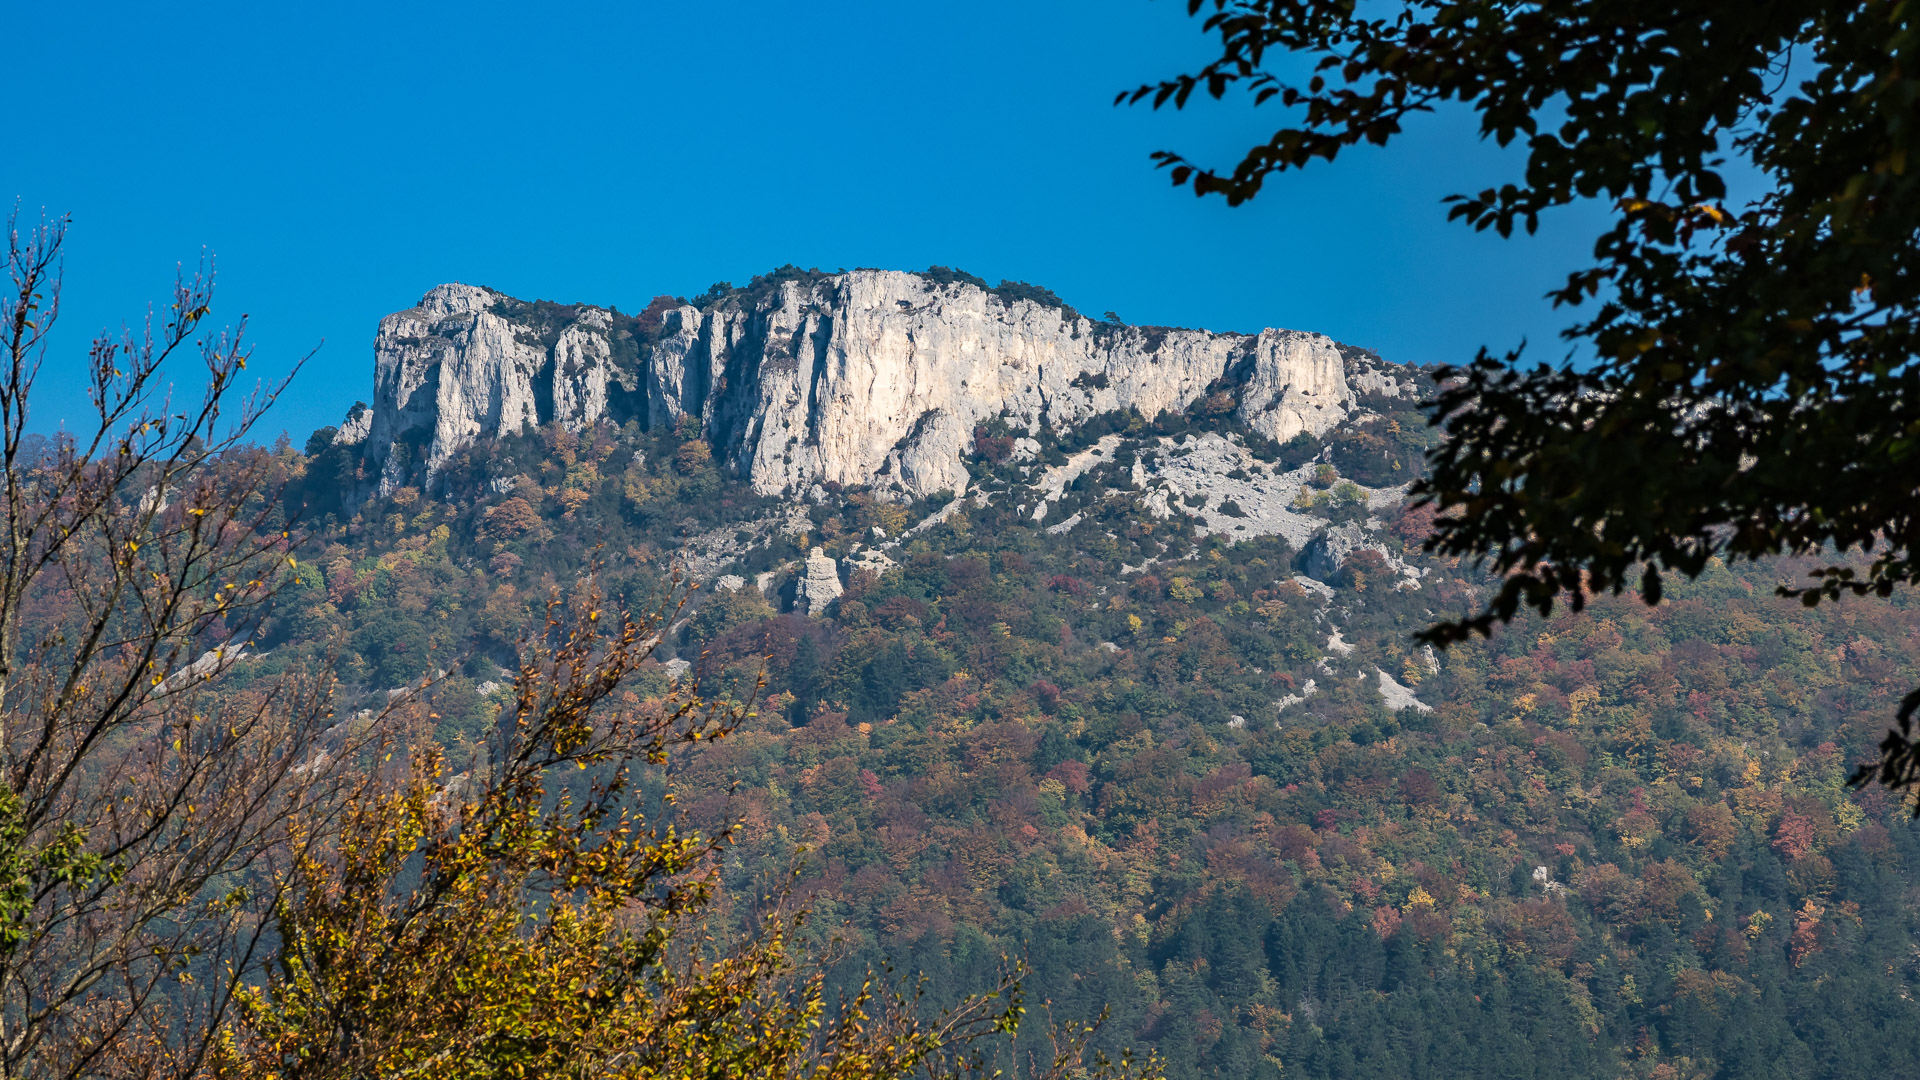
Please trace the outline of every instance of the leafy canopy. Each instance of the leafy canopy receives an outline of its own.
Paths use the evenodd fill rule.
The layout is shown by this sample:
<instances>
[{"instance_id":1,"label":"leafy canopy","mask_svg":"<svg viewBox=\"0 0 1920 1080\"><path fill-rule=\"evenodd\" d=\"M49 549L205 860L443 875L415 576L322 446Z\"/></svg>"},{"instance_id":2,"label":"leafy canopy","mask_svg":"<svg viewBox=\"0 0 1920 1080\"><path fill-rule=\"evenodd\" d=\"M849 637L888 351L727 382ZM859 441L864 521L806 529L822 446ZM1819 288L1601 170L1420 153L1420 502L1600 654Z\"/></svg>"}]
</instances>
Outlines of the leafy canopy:
<instances>
[{"instance_id":1,"label":"leafy canopy","mask_svg":"<svg viewBox=\"0 0 1920 1080\"><path fill-rule=\"evenodd\" d=\"M1412 115L1455 102L1478 112L1482 136L1525 148L1525 170L1516 181L1448 198L1451 216L1480 229L1534 229L1543 211L1586 199L1612 206L1609 226L1594 239L1593 260L1549 294L1556 304L1586 309L1563 334L1593 359L1523 367L1519 351L1447 370L1429 413L1449 437L1430 454L1431 475L1414 490L1440 509L1427 548L1487 565L1504 579L1481 611L1424 632L1442 646L1511 619L1525 606L1546 614L1561 596L1576 611L1592 591L1633 589L1657 603L1665 573L1699 574L1714 559L1757 559L1788 551L1827 559L1808 586L1779 588L1807 604L1920 582L1914 467L1920 444L1920 373L1914 354L1920 239L1920 156L1914 147L1920 88L1913 61L1920 9L1908 0L1418 0L1389 6L1342 0L1188 0L1221 50L1205 67L1119 96L1183 107L1197 89L1219 98L1236 89L1289 109L1287 122L1226 172L1198 167L1172 152L1155 155L1177 183L1239 203L1256 196L1266 178L1363 142L1386 145ZM1881 778L1900 785L1920 778L1911 743L1891 735ZM1727 175L1756 176L1758 197L1730 200ZM1305 81L1292 80L1274 64L1301 55L1315 60ZM1902 705L1902 730L1920 704L1919 691Z\"/></svg>"}]
</instances>

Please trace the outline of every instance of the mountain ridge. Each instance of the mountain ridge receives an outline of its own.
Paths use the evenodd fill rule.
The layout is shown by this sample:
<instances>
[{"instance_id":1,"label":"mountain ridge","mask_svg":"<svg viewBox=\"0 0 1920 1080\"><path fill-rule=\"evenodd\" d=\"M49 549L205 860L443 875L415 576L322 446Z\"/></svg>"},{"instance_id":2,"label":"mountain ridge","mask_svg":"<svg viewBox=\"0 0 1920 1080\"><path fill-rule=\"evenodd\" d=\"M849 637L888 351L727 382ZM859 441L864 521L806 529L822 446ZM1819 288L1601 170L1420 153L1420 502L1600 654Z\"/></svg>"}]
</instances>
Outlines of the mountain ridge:
<instances>
[{"instance_id":1,"label":"mountain ridge","mask_svg":"<svg viewBox=\"0 0 1920 1080\"><path fill-rule=\"evenodd\" d=\"M663 774L695 830L739 829L721 872L734 895L758 895L760 873L806 857L800 895L851 949L829 986L857 988L871 965L922 975L940 1005L991 977L999 956L1032 957L1032 995L1066 1018L1111 1017L1098 1046L1154 1046L1173 1080L1513 1076L1605 1080L1880 1075L1920 1054L1915 888L1920 842L1895 798L1845 786L1912 681L1912 604L1780 606L1772 589L1811 568L1803 561L1712 567L1651 609L1619 596L1434 653L1411 644L1410 632L1476 605L1494 581L1473 566L1422 552L1433 510L1403 501L1437 435L1418 408L1431 376L1346 350L1339 373L1353 399L1331 428L1279 442L1245 422L1246 383L1213 376L1176 411L1114 410L1036 430L995 412L962 431L953 489L921 497L859 481L757 492L707 408L646 417L642 341L618 333L667 334L670 301L634 317L609 310L604 414L568 428L579 386L526 402L517 434L474 433L424 489L431 423L392 441L414 456L400 486L382 495L364 448L376 410L283 455L288 515L315 525L284 603L234 678L337 662L349 706L368 709L440 672L434 732L453 760L478 762L521 654L515 636L561 583L592 572L628 607L677 598L637 694L753 695L757 714L738 734ZM601 315L486 293L493 329L557 372ZM820 283L812 278L708 294L698 311L769 311Z\"/></svg>"},{"instance_id":2,"label":"mountain ridge","mask_svg":"<svg viewBox=\"0 0 1920 1080\"><path fill-rule=\"evenodd\" d=\"M939 269L923 273L875 270L760 278L747 288L705 294L698 304L661 299L637 317L587 305L531 304L479 286L444 284L429 291L416 306L383 318L375 342L374 402L341 426L335 442L361 446L378 495L412 484L429 489L450 456L477 440L514 434L551 421L576 430L601 420L658 425L695 422L718 458L763 495L797 496L822 483L872 487L881 497L911 499L964 489L976 427L997 422L1016 436L1076 428L1105 413L1130 412L1149 418L1208 401L1254 434L1278 442L1324 434L1354 413L1362 396L1407 396L1417 381L1414 372L1314 333L1273 329L1247 334L1095 322L1038 287L992 289L975 277Z\"/></svg>"}]
</instances>

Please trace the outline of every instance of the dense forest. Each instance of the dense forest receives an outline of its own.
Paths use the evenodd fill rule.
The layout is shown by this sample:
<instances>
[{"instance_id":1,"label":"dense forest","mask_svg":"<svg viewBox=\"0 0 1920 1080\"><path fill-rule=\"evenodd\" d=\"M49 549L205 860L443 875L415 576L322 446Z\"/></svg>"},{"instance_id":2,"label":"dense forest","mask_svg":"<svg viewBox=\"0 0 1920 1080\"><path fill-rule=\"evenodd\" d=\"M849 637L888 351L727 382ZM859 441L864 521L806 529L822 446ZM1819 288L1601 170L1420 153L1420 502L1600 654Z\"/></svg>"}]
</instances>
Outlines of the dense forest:
<instances>
[{"instance_id":1,"label":"dense forest","mask_svg":"<svg viewBox=\"0 0 1920 1080\"><path fill-rule=\"evenodd\" d=\"M722 473L694 428L543 430L466 450L447 470L445 500L411 489L348 506L360 464L326 432L272 449L288 515L307 529L303 556L240 678L333 661L363 703L437 672L438 736L457 763L494 712L521 632L555 588L589 565L632 600L669 593L692 539L786 514L784 525L728 565L703 567L646 686L697 678L707 694L758 696L752 722L659 776L693 824L742 823L725 872L744 897L791 865L848 979L879 962L927 977L934 1001L989 983L1003 953L1026 958L1030 1001L1068 1019L1109 1013L1101 1044L1156 1047L1172 1077L1857 1077L1920 1061L1914 895L1920 835L1895 797L1845 786L1915 679L1916 613L1901 600L1800 608L1773 595L1801 569L1784 563L1714 567L1652 609L1618 598L1436 654L1410 644L1413 631L1469 607L1487 585L1472 569L1423 557L1424 510L1369 508L1344 481L1380 486L1405 480L1427 437L1418 414L1387 412L1323 445L1264 446L1206 411L1179 418L1120 417L1040 453L1055 456L1108 431L1129 436L1115 462L1087 474L1040 520L1013 499L1025 476L1000 432L978 432L975 493L934 525L907 532L934 510L831 489L791 514ZM1126 478L1135 447L1169 454L1209 429L1248 444L1275 469L1323 461L1313 513L1374 523L1386 552L1359 549L1322 582L1280 537L1240 540L1144 512ZM886 535L884 557L844 563L846 590L824 614L795 610L795 578L813 545L837 556Z\"/></svg>"}]
</instances>

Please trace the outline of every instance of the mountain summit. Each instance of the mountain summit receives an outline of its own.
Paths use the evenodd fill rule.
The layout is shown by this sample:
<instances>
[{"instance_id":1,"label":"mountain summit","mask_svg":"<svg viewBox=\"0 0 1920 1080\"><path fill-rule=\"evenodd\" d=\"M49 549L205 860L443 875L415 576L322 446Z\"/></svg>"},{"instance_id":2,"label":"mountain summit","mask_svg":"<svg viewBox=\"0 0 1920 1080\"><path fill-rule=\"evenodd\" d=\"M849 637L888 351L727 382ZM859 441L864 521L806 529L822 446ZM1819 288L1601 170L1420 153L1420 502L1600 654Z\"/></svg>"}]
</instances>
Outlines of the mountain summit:
<instances>
[{"instance_id":1,"label":"mountain summit","mask_svg":"<svg viewBox=\"0 0 1920 1080\"><path fill-rule=\"evenodd\" d=\"M506 436L552 421L577 430L605 419L650 428L694 418L717 459L764 495L796 495L828 482L911 499L965 488L977 426L1001 422L1012 435L1070 430L1106 413L1129 412L1148 418L1203 403L1274 442L1323 434L1351 415L1360 396L1412 393L1409 374L1318 334L1284 330L1245 334L1129 325L1085 318L1044 289L1008 282L995 289L973 276L938 268L921 274L867 269L833 274L780 270L739 289L716 289L694 303L662 297L637 316L592 306L520 301L487 288L458 284L436 286L414 307L382 319L375 343L375 389L372 410L352 416L337 439L358 444L382 495L407 484L428 487L448 457L478 439Z\"/></svg>"}]
</instances>

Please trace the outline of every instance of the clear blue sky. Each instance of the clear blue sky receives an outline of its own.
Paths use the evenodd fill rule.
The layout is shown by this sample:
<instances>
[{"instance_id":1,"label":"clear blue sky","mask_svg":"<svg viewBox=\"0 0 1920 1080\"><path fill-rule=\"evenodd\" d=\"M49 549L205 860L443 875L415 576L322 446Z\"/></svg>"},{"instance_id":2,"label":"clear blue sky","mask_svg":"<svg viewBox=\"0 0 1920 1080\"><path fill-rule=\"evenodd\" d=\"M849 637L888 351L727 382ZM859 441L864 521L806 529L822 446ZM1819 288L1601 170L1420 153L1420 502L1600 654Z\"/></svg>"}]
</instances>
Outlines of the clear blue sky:
<instances>
[{"instance_id":1,"label":"clear blue sky","mask_svg":"<svg viewBox=\"0 0 1920 1080\"><path fill-rule=\"evenodd\" d=\"M694 294L721 278L739 283L776 265L918 269L934 263L1046 285L1090 315L1113 309L1128 321L1242 330L1274 325L1320 331L1407 362L1455 361L1529 337L1541 358L1564 352L1554 333L1567 321L1539 297L1586 254L1591 218L1549 220L1538 238L1504 241L1444 222L1442 195L1508 179L1514 160L1479 142L1466 116L1431 117L1398 146L1276 181L1252 204L1236 209L1171 188L1147 157L1163 146L1221 164L1268 130L1267 111L1205 103L1181 113L1111 106L1114 91L1203 62L1209 46L1177 0L975 0L971 4L795 3L140 5L68 1L17 8L8 49L16 132L0 159L0 190L26 212L71 213L63 335L37 402L36 427L84 421L77 380L87 337L165 298L175 263L212 251L219 267L218 320L248 315L264 373L325 342L271 422L297 440L370 394L375 323L443 280L471 281L527 297L641 308L654 293Z\"/></svg>"}]
</instances>

